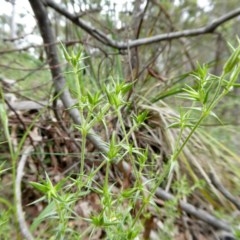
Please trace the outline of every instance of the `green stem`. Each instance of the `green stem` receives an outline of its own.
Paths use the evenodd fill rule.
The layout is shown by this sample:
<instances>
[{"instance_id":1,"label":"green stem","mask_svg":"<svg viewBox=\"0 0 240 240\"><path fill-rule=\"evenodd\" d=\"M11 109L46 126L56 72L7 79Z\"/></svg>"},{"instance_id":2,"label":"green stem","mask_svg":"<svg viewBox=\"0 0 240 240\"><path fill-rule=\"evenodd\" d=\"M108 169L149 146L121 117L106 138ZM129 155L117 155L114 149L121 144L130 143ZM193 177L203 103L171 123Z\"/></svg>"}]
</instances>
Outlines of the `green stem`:
<instances>
[{"instance_id":1,"label":"green stem","mask_svg":"<svg viewBox=\"0 0 240 240\"><path fill-rule=\"evenodd\" d=\"M83 179L84 171L85 156L86 140L86 134L87 133L83 132L85 130L82 130L82 140L81 149L81 153L80 168L80 172L81 180Z\"/></svg>"},{"instance_id":2,"label":"green stem","mask_svg":"<svg viewBox=\"0 0 240 240\"><path fill-rule=\"evenodd\" d=\"M206 118L207 115L206 114L202 114L202 115L198 121L195 125L191 130L191 131L187 137L184 141L183 143L174 155L174 159L172 160L176 160L181 152L182 152L183 149L193 134L200 125L202 121Z\"/></svg>"}]
</instances>

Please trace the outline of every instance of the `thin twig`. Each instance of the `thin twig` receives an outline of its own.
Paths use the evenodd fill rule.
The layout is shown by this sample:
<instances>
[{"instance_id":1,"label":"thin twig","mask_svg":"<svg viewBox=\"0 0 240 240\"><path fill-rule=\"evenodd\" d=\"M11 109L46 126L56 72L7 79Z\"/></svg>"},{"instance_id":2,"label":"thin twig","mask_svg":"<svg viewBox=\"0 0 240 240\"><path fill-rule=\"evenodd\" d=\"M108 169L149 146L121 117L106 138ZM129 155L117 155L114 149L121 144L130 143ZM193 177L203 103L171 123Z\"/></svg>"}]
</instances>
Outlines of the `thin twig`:
<instances>
[{"instance_id":1,"label":"thin twig","mask_svg":"<svg viewBox=\"0 0 240 240\"><path fill-rule=\"evenodd\" d=\"M210 176L209 176L213 185L223 194L223 196L236 206L239 211L240 209L240 201L235 197L222 185L221 184L216 178L213 173L210 173Z\"/></svg>"},{"instance_id":2,"label":"thin twig","mask_svg":"<svg viewBox=\"0 0 240 240\"><path fill-rule=\"evenodd\" d=\"M26 222L22 206L21 187L22 178L24 174L24 169L26 161L28 157L33 150L33 147L31 146L27 146L29 147L25 148L22 154L22 157L20 158L17 170L17 174L16 178L15 187L16 205L18 222L19 224L22 235L28 240L32 240L34 239L30 231Z\"/></svg>"},{"instance_id":3,"label":"thin twig","mask_svg":"<svg viewBox=\"0 0 240 240\"><path fill-rule=\"evenodd\" d=\"M24 121L22 119L18 113L12 106L6 98L5 100L6 104L10 110L14 113L19 122L22 126L25 132L27 132L27 128ZM34 140L33 140L31 135L29 133L27 136L29 139L32 146L34 146Z\"/></svg>"}]
</instances>

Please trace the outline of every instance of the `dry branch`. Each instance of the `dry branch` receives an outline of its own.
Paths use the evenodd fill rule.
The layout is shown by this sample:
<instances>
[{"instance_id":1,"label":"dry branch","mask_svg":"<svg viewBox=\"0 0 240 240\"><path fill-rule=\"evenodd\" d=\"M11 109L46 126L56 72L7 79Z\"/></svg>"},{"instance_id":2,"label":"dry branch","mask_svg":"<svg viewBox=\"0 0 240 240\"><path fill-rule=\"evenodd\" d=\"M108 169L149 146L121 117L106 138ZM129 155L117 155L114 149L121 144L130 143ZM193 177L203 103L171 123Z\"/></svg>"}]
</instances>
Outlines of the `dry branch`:
<instances>
[{"instance_id":1,"label":"dry branch","mask_svg":"<svg viewBox=\"0 0 240 240\"><path fill-rule=\"evenodd\" d=\"M231 202L236 206L239 211L240 209L240 201L235 197L222 185L221 184L216 178L213 173L210 174L210 178L212 182L212 183L216 188L217 189Z\"/></svg>"},{"instance_id":2,"label":"dry branch","mask_svg":"<svg viewBox=\"0 0 240 240\"><path fill-rule=\"evenodd\" d=\"M152 37L136 39L137 40L120 41L116 41L109 37L103 32L93 27L88 23L77 16L69 12L58 4L51 0L45 0L46 5L52 8L65 17L71 21L76 25L80 27L88 33L93 37L102 43L108 46L121 50L125 50L127 49L150 44L158 42L167 41L174 39L178 39L184 37L192 37L212 33L220 26L226 22L234 18L240 14L240 7L216 19L211 23L203 27L194 29L190 29L179 31L156 35Z\"/></svg>"},{"instance_id":3,"label":"dry branch","mask_svg":"<svg viewBox=\"0 0 240 240\"><path fill-rule=\"evenodd\" d=\"M28 240L32 240L34 239L29 229L25 220L25 215L23 211L22 204L21 186L22 178L24 174L24 169L27 159L31 152L32 152L33 148L32 146L28 146L23 152L18 164L16 180L15 185L16 206L17 211L17 215L20 228L21 231L23 236Z\"/></svg>"}]
</instances>

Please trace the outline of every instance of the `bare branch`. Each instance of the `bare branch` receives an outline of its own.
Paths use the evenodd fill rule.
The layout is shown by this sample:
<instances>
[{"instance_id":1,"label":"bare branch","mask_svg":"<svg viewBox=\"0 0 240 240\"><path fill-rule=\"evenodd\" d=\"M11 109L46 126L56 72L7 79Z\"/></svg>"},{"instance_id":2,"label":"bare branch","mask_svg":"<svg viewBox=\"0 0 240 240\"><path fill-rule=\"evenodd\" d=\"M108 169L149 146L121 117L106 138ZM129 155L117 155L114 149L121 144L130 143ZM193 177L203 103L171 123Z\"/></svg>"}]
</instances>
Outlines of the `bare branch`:
<instances>
[{"instance_id":1,"label":"bare branch","mask_svg":"<svg viewBox=\"0 0 240 240\"><path fill-rule=\"evenodd\" d=\"M222 184L218 181L217 180L213 173L210 173L210 178L212 182L212 183L226 198L227 199L236 206L239 211L240 209L240 201L229 192L225 187L221 185Z\"/></svg>"},{"instance_id":2,"label":"bare branch","mask_svg":"<svg viewBox=\"0 0 240 240\"><path fill-rule=\"evenodd\" d=\"M189 214L190 214L216 228L217 228L231 232L232 230L230 224L222 220L218 219L206 211L199 209L188 203L183 201L180 201L180 206L182 209L184 211ZM174 199L174 196L172 195L160 188L158 188L155 195L162 199L163 200L170 200Z\"/></svg>"},{"instance_id":3,"label":"bare branch","mask_svg":"<svg viewBox=\"0 0 240 240\"><path fill-rule=\"evenodd\" d=\"M17 215L20 228L21 231L23 236L28 240L32 240L34 239L31 233L28 228L27 223L26 224L24 213L22 207L21 190L21 186L22 178L24 174L24 169L27 159L31 152L32 152L33 148L32 146L29 146L23 151L21 159L19 160L19 164L18 164L16 180L15 185L16 204L17 211Z\"/></svg>"},{"instance_id":4,"label":"bare branch","mask_svg":"<svg viewBox=\"0 0 240 240\"><path fill-rule=\"evenodd\" d=\"M86 22L84 20L80 19L76 15L69 13L66 9L62 7L58 4L51 0L45 0L46 4L53 9L64 16L75 24L83 29L93 37L99 41L106 45L120 50L124 50L140 46L154 43L158 42L167 41L174 39L178 39L184 37L192 37L212 33L220 26L226 22L234 18L240 14L240 7L220 17L204 27L194 29L190 29L179 31L162 34L151 37L146 38L142 38L134 40L130 40L126 42L122 41L116 41L107 36L105 33L91 26Z\"/></svg>"}]
</instances>

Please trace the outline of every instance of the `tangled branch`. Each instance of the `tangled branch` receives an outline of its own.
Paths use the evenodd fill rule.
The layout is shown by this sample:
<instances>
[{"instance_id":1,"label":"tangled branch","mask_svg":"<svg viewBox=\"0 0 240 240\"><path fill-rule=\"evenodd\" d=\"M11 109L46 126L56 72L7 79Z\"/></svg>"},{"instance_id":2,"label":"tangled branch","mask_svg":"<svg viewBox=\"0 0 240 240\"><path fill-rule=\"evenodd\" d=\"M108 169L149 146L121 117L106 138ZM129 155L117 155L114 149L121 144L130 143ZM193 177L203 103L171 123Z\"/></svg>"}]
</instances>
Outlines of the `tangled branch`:
<instances>
[{"instance_id":1,"label":"tangled branch","mask_svg":"<svg viewBox=\"0 0 240 240\"><path fill-rule=\"evenodd\" d=\"M146 45L158 42L167 41L180 38L187 37L193 37L205 34L215 33L214 32L218 27L230 20L240 15L240 7L216 19L209 24L203 27L194 29L190 29L179 31L162 34L156 35L152 37L136 39L137 40L120 41L122 40L116 41L109 37L103 32L93 27L88 23L84 20L80 19L78 15L75 15L69 12L58 4L51 0L45 0L45 4L53 9L84 30L97 40L106 45L114 48L120 50L124 50L144 45Z\"/></svg>"}]
</instances>

